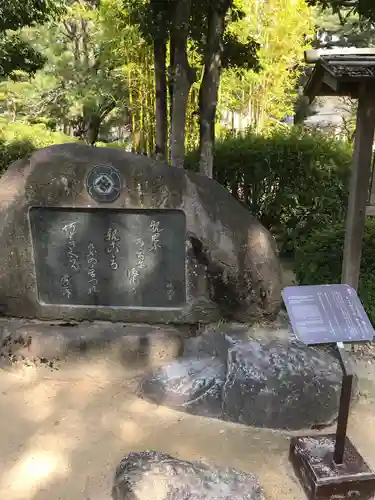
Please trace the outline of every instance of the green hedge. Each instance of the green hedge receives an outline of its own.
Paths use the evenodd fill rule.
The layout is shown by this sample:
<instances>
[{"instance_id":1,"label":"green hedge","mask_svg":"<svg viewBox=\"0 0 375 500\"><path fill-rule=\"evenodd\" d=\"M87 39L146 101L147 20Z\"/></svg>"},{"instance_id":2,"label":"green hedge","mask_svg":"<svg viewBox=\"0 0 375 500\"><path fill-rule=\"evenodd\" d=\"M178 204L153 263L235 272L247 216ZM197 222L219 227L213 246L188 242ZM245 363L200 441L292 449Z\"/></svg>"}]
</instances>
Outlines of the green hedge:
<instances>
[{"instance_id":1,"label":"green hedge","mask_svg":"<svg viewBox=\"0 0 375 500\"><path fill-rule=\"evenodd\" d=\"M244 136L230 137L216 143L214 155L214 178L229 189L232 194L248 206L249 210L267 227L280 236L282 253L291 252L312 230L343 219L347 203L347 184L352 153L350 146L346 143L320 134L308 134L298 129L291 128L283 132L278 132L265 137L249 133ZM198 153L195 151L187 155L185 167L194 170L198 170Z\"/></svg>"},{"instance_id":2,"label":"green hedge","mask_svg":"<svg viewBox=\"0 0 375 500\"><path fill-rule=\"evenodd\" d=\"M314 230L344 219L347 202L347 183L351 158L351 150L347 144L320 134L307 134L292 128L284 132L280 132L267 136L262 136L249 133L243 136L225 138L216 144L214 159L214 177L251 210L253 214L279 237L281 254L292 252ZM21 123L6 123L0 121L0 172L14 161L30 154L35 150L54 144L68 142L76 142L76 139L48 129L43 124L29 125ZM186 157L186 167L198 170L198 154L196 150ZM125 148L124 144L115 143L105 146Z\"/></svg>"},{"instance_id":3,"label":"green hedge","mask_svg":"<svg viewBox=\"0 0 375 500\"><path fill-rule=\"evenodd\" d=\"M55 144L60 144L70 142L80 142L76 138L68 136L62 133L51 131L45 124L41 123L31 125L22 123L11 123L0 119L0 174L13 162L29 155L36 150ZM112 143L97 143L97 147L104 147L120 149L126 149L128 143L119 141Z\"/></svg>"},{"instance_id":4,"label":"green hedge","mask_svg":"<svg viewBox=\"0 0 375 500\"><path fill-rule=\"evenodd\" d=\"M295 254L295 267L296 279L300 285L332 284L341 282L341 275L345 229L344 223L338 223L322 230L314 232L300 245ZM375 324L375 220L369 217L366 221L361 262L361 272L358 293L362 301L372 323Z\"/></svg>"},{"instance_id":5,"label":"green hedge","mask_svg":"<svg viewBox=\"0 0 375 500\"><path fill-rule=\"evenodd\" d=\"M0 121L0 173L6 169L12 162L29 155L34 151L54 144L58 144L68 142L76 142L76 139L57 132L53 132L47 129L43 124L33 125L28 125L21 123L9 123Z\"/></svg>"},{"instance_id":6,"label":"green hedge","mask_svg":"<svg viewBox=\"0 0 375 500\"><path fill-rule=\"evenodd\" d=\"M103 147L111 149L119 149L124 151L125 149L126 151L129 146L129 142L125 141L115 141L110 143L98 142L96 143L96 147Z\"/></svg>"}]
</instances>

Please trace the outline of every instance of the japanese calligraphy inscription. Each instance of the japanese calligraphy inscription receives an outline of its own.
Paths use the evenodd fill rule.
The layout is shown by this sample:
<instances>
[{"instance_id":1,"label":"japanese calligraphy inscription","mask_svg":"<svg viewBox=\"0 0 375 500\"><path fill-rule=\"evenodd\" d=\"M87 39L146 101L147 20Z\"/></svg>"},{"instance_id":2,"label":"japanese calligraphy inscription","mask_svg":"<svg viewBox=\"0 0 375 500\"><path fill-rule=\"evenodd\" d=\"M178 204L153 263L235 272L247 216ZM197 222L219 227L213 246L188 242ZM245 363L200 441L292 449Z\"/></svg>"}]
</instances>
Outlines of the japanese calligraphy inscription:
<instances>
[{"instance_id":1,"label":"japanese calligraphy inscription","mask_svg":"<svg viewBox=\"0 0 375 500\"><path fill-rule=\"evenodd\" d=\"M49 304L83 306L145 308L182 308L186 301L185 262L185 213L179 210L145 210L32 207L29 214L32 233L39 302Z\"/></svg>"}]
</instances>

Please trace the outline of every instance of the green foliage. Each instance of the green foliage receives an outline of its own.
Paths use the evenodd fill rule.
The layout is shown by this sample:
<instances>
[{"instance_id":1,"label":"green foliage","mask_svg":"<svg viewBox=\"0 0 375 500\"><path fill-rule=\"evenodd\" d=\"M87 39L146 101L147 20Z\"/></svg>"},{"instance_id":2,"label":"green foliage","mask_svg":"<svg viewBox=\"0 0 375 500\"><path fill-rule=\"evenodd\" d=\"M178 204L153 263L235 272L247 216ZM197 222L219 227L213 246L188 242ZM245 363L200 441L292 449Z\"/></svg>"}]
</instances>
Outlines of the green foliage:
<instances>
[{"instance_id":1,"label":"green foliage","mask_svg":"<svg viewBox=\"0 0 375 500\"><path fill-rule=\"evenodd\" d=\"M3 32L7 30L17 30L25 26L31 26L37 24L42 24L52 17L58 14L62 11L64 3L59 0L22 0L22 2L18 0L7 0L0 3L0 31Z\"/></svg>"},{"instance_id":2,"label":"green foliage","mask_svg":"<svg viewBox=\"0 0 375 500\"><path fill-rule=\"evenodd\" d=\"M15 77L14 73L16 70L25 72L29 74L33 74L38 70L42 68L47 60L40 52L36 51L33 47L23 40L18 35L14 34L5 38L0 37L0 77L5 77L10 75L14 78Z\"/></svg>"},{"instance_id":3,"label":"green foliage","mask_svg":"<svg viewBox=\"0 0 375 500\"><path fill-rule=\"evenodd\" d=\"M375 31L373 23L363 23L357 13L353 12L349 9L346 9L346 13L343 21L338 15L328 10L315 9L316 13L316 23L317 27L316 40L314 44L317 48L323 48L327 49L341 47L352 47L365 48L373 46L375 42Z\"/></svg>"},{"instance_id":4,"label":"green foliage","mask_svg":"<svg viewBox=\"0 0 375 500\"><path fill-rule=\"evenodd\" d=\"M234 30L231 29L231 24L246 18L246 12L242 4L242 0L193 0L192 5L192 16L190 28L190 35L192 42L192 46L202 57L207 50L207 43L209 20L211 14L213 10L226 14L227 21L226 28L222 41L222 53L221 58L222 68L226 69L233 68L258 71L260 67L257 53L259 45L248 31L244 36Z\"/></svg>"},{"instance_id":5,"label":"green foliage","mask_svg":"<svg viewBox=\"0 0 375 500\"><path fill-rule=\"evenodd\" d=\"M115 56L111 57L106 51L106 45L99 10L92 7L91 0L71 2L58 22L23 30L22 35L43 54L47 61L42 71L38 72L34 79L19 77L16 82L8 81L0 85L0 109L13 120L18 119L53 123L70 134L84 139L89 143L94 143L97 139L102 125L112 117L115 112L119 111L118 115L126 116L122 107L127 100L128 92L126 80L120 64L115 64Z\"/></svg>"},{"instance_id":6,"label":"green foliage","mask_svg":"<svg viewBox=\"0 0 375 500\"><path fill-rule=\"evenodd\" d=\"M175 10L179 3L175 0L122 0L123 7L123 13L127 18L128 23L139 27L143 36L148 43L152 43L155 39L168 41L173 29L173 25ZM208 18L213 8L228 14L228 18L233 21L244 18L245 12L238 6L241 2L230 0L192 0L191 18L189 28L192 45L197 52L202 55L206 49L208 25ZM227 32L223 38L223 67L235 67L257 68L259 63L256 54L259 45L249 36L244 43L233 33Z\"/></svg>"},{"instance_id":7,"label":"green foliage","mask_svg":"<svg viewBox=\"0 0 375 500\"><path fill-rule=\"evenodd\" d=\"M339 222L312 233L299 247L295 256L295 265L296 277L299 284L304 285L329 284L340 283L342 264L345 230L345 226L343 222ZM369 217L366 221L363 243L360 280L358 292L367 313L374 326L375 324L375 254L374 250L375 242L375 220Z\"/></svg>"},{"instance_id":8,"label":"green foliage","mask_svg":"<svg viewBox=\"0 0 375 500\"><path fill-rule=\"evenodd\" d=\"M103 147L113 149L120 149L126 151L130 151L131 147L130 141L113 141L115 142L108 143L100 142L96 143L96 147Z\"/></svg>"},{"instance_id":9,"label":"green foliage","mask_svg":"<svg viewBox=\"0 0 375 500\"><path fill-rule=\"evenodd\" d=\"M261 68L257 53L260 47L261 46L250 37L245 42L241 42L233 33L228 32L224 34L223 41L222 66L225 69L241 68L243 70L259 72Z\"/></svg>"},{"instance_id":10,"label":"green foliage","mask_svg":"<svg viewBox=\"0 0 375 500\"><path fill-rule=\"evenodd\" d=\"M245 67L240 70L233 68L229 68L222 74L219 110L228 127L238 130L242 129L246 126L250 126L260 133L280 126L280 120L288 116L293 116L298 82L300 76L304 50L308 48L308 36L314 32L314 11L306 5L305 0L269 0L265 2L242 2L242 7L246 16L230 24L228 32L239 38L244 44L248 38L253 39L260 45L257 55L261 69L258 73ZM235 118L239 118L236 124Z\"/></svg>"},{"instance_id":11,"label":"green foliage","mask_svg":"<svg viewBox=\"0 0 375 500\"><path fill-rule=\"evenodd\" d=\"M15 71L24 71L27 73L32 74L42 67L46 61L45 57L15 33L8 33L11 31L15 32L24 27L28 27L43 23L61 13L63 9L63 3L59 0L7 0L1 2L0 7L0 78L12 76Z\"/></svg>"},{"instance_id":12,"label":"green foliage","mask_svg":"<svg viewBox=\"0 0 375 500\"><path fill-rule=\"evenodd\" d=\"M172 28L173 16L176 6L176 0L122 0L122 16L126 18L128 26L138 26L143 37L151 46L154 40L167 40L170 34Z\"/></svg>"},{"instance_id":13,"label":"green foliage","mask_svg":"<svg viewBox=\"0 0 375 500\"><path fill-rule=\"evenodd\" d=\"M67 0L65 9L58 19L41 26L32 23L48 20L47 12L56 15L59 0L26 0L25 9L42 4L45 9L45 17L30 19L31 27L22 29L18 35L19 45L7 43L2 57L2 44L0 35L0 75L10 74L12 79L0 81L0 113L12 121L27 121L31 123L44 123L51 129L63 130L66 134L83 138L89 143L104 140L124 139L131 131L133 151L153 153L155 129L155 94L152 38L169 39L176 0ZM229 113L244 118L242 125L258 125L258 131L268 129L271 123L278 126L280 118L293 114L294 89L298 72L296 68L303 55L302 34L311 32L310 9L306 7L304 0L270 0L265 3L234 0L227 17L226 30L223 40L222 69L218 113L223 125L231 127ZM192 85L187 112L186 143L187 147L195 147L199 141L199 90L203 73L207 31L208 7L213 5L213 0L193 0L191 31L189 41L189 62L197 71L197 81ZM17 16L22 16L21 3L13 0L8 5L15 5ZM15 66L29 73L37 72L32 78L14 71ZM262 70L255 72L260 58Z\"/></svg>"},{"instance_id":14,"label":"green foliage","mask_svg":"<svg viewBox=\"0 0 375 500\"><path fill-rule=\"evenodd\" d=\"M0 124L0 172L3 172L12 162L29 155L34 151L54 144L58 144L68 142L75 142L75 139L60 133L52 132L44 126L40 124L31 126L21 123L10 124L2 121Z\"/></svg>"},{"instance_id":15,"label":"green foliage","mask_svg":"<svg viewBox=\"0 0 375 500\"><path fill-rule=\"evenodd\" d=\"M363 19L371 22L375 22L375 4L373 0L307 0L308 5L318 6L324 9L332 9L333 12L338 14L342 17L342 12L349 12L349 14L353 12L357 13Z\"/></svg>"},{"instance_id":16,"label":"green foliage","mask_svg":"<svg viewBox=\"0 0 375 500\"><path fill-rule=\"evenodd\" d=\"M254 134L250 132L243 136L227 137L217 142L214 154L214 178L228 189L233 195L247 206L253 215L280 237L282 253L293 252L294 248L314 229L325 226L343 218L347 204L347 184L351 159L351 150L348 144L320 134L307 134L297 129L289 129L283 132L275 132L267 136ZM197 159L198 153L194 150L186 159L186 167L197 171Z\"/></svg>"},{"instance_id":17,"label":"green foliage","mask_svg":"<svg viewBox=\"0 0 375 500\"><path fill-rule=\"evenodd\" d=\"M131 16L137 14L136 10L129 12L123 0L102 0L100 10L101 39L103 44L103 56L116 69L117 77L123 80L123 88L127 90L119 118L113 125L127 126L127 130L132 133L132 149L137 152L146 151L150 153L154 151L155 107L155 98L153 52L149 37L145 38ZM139 0L130 1L131 6ZM137 13L142 17L143 13Z\"/></svg>"}]
</instances>

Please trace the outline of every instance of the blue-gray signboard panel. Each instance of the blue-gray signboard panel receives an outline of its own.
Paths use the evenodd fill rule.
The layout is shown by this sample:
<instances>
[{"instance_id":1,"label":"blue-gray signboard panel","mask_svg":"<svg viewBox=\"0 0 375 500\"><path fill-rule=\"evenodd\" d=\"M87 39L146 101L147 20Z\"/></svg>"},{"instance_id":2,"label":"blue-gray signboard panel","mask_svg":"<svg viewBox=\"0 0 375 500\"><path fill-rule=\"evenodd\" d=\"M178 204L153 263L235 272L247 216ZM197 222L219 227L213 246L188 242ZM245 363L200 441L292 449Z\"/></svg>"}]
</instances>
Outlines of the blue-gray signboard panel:
<instances>
[{"instance_id":1,"label":"blue-gray signboard panel","mask_svg":"<svg viewBox=\"0 0 375 500\"><path fill-rule=\"evenodd\" d=\"M346 284L334 284L332 285L300 286L287 287L281 292L295 334L302 342L309 345L314 344L345 342L360 342L373 340L375 332L359 299L355 290Z\"/></svg>"}]
</instances>

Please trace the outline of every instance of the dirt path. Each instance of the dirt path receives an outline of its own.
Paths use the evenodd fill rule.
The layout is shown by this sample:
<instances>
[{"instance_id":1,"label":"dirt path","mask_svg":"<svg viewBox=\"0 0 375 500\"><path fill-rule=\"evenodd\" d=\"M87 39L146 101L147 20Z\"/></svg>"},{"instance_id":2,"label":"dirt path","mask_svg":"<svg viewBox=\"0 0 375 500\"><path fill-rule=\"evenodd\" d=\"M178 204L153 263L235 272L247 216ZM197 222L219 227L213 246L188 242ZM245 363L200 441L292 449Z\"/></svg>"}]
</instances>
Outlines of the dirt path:
<instances>
[{"instance_id":1,"label":"dirt path","mask_svg":"<svg viewBox=\"0 0 375 500\"><path fill-rule=\"evenodd\" d=\"M296 481L288 463L289 437L280 433L253 429L204 418L186 415L146 403L131 395L135 376L140 374L140 370L123 368L111 358L103 359L92 357L88 360L64 362L58 371L51 372L42 368L26 368L16 373L0 372L0 497L9 500L109 500L112 475L121 456L131 451L150 449L160 450L185 459L201 459L224 466L231 466L258 474L269 500L301 500L305 498ZM350 435L366 459L375 468L375 404L367 401L359 406L352 418Z\"/></svg>"}]
</instances>

